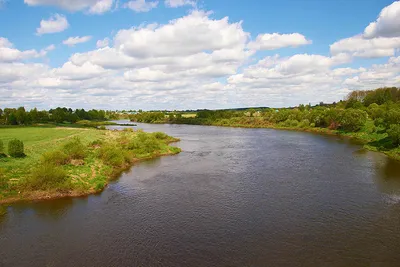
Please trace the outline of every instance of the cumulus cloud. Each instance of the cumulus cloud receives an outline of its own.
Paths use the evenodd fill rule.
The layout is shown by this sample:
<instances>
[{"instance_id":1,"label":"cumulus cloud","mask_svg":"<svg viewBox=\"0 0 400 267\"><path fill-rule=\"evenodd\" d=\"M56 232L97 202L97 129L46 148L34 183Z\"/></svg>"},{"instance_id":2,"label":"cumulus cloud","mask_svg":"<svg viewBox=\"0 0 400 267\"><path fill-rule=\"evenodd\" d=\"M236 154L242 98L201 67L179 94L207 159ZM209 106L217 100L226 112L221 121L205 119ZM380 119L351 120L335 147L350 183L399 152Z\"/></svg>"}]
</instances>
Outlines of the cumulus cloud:
<instances>
[{"instance_id":1,"label":"cumulus cloud","mask_svg":"<svg viewBox=\"0 0 400 267\"><path fill-rule=\"evenodd\" d=\"M113 6L114 0L23 0L27 5L34 6L46 5L51 6L55 6L72 12L79 11L87 11L93 14L101 14L110 10Z\"/></svg>"},{"instance_id":2,"label":"cumulus cloud","mask_svg":"<svg viewBox=\"0 0 400 267\"><path fill-rule=\"evenodd\" d=\"M195 7L196 5L196 1L194 0L165 0L165 2L164 2L167 7L175 8L183 6L188 5Z\"/></svg>"},{"instance_id":3,"label":"cumulus cloud","mask_svg":"<svg viewBox=\"0 0 400 267\"><path fill-rule=\"evenodd\" d=\"M376 21L372 22L365 28L364 33L364 38L388 37L400 37L400 1L396 1L391 4L383 9L380 13Z\"/></svg>"},{"instance_id":4,"label":"cumulus cloud","mask_svg":"<svg viewBox=\"0 0 400 267\"><path fill-rule=\"evenodd\" d=\"M55 33L61 32L67 29L69 26L68 22L65 16L58 14L56 14L52 16L47 20L41 20L40 25L40 27L36 29L36 34L39 35Z\"/></svg>"},{"instance_id":5,"label":"cumulus cloud","mask_svg":"<svg viewBox=\"0 0 400 267\"><path fill-rule=\"evenodd\" d=\"M75 46L76 44L88 42L90 39L91 41L92 36L85 36L81 37L78 36L74 37L70 37L67 39L63 41L63 44L70 46Z\"/></svg>"},{"instance_id":6,"label":"cumulus cloud","mask_svg":"<svg viewBox=\"0 0 400 267\"><path fill-rule=\"evenodd\" d=\"M364 32L354 36L340 40L332 44L330 47L331 54L343 53L347 53L353 57L372 58L387 57L394 56L400 47L400 0L382 9L377 20L371 23L365 28Z\"/></svg>"},{"instance_id":7,"label":"cumulus cloud","mask_svg":"<svg viewBox=\"0 0 400 267\"><path fill-rule=\"evenodd\" d=\"M147 1L146 3L146 0L135 0L127 2L124 6L126 8L128 8L138 13L143 12L147 12L154 8L156 8L159 2L157 1Z\"/></svg>"},{"instance_id":8,"label":"cumulus cloud","mask_svg":"<svg viewBox=\"0 0 400 267\"><path fill-rule=\"evenodd\" d=\"M110 42L109 38L106 38L102 40L98 40L96 43L96 47L99 48L107 47L108 46Z\"/></svg>"},{"instance_id":9,"label":"cumulus cloud","mask_svg":"<svg viewBox=\"0 0 400 267\"><path fill-rule=\"evenodd\" d=\"M391 38L379 37L371 39L365 39L361 34L356 36L340 40L336 42L330 46L330 50L333 55L340 53L348 53L356 57L372 58L379 57L394 56L396 49L400 48L400 37Z\"/></svg>"},{"instance_id":10,"label":"cumulus cloud","mask_svg":"<svg viewBox=\"0 0 400 267\"><path fill-rule=\"evenodd\" d=\"M24 59L33 58L55 47L48 47L36 53L16 50L8 39L0 38L0 49L9 49L17 51L4 53L0 52L0 93L8 98L0 98L0 106L6 106L15 103L23 103L29 107L37 106L46 108L66 104L74 108L83 107L92 107L112 109L117 105L121 108L164 109L223 108L245 106L291 106L301 103L330 102L339 100L352 90L359 89L369 89L387 85L400 86L400 57L393 56L384 64L374 65L367 68L353 68L346 65L356 56L370 57L374 54L394 55L393 49L397 49L397 37L381 37L367 38L362 34L341 40L331 45L331 55L297 54L285 57L277 55L258 59L257 50L271 50L286 47L295 47L312 43L306 37L298 33L285 34L269 33L259 35L255 40L250 41L250 34L243 29L242 22L232 22L227 17L215 19L210 12L194 10L187 15L170 21L165 24L148 24L116 31L113 38L98 40L94 50L73 54L61 67L53 68L44 64L30 63ZM72 45L78 43L83 37L70 37L68 43Z\"/></svg>"},{"instance_id":11,"label":"cumulus cloud","mask_svg":"<svg viewBox=\"0 0 400 267\"><path fill-rule=\"evenodd\" d=\"M255 41L249 43L248 46L249 49L260 50L273 50L286 47L297 47L303 45L312 44L312 40L307 40L305 36L299 33L285 34L274 33L272 34L262 34L258 35Z\"/></svg>"},{"instance_id":12,"label":"cumulus cloud","mask_svg":"<svg viewBox=\"0 0 400 267\"><path fill-rule=\"evenodd\" d=\"M39 52L33 49L29 50L21 51L15 48L13 44L6 38L0 37L0 62L12 62L24 60L26 59L37 58L45 56L48 50L49 49L44 49Z\"/></svg>"}]
</instances>

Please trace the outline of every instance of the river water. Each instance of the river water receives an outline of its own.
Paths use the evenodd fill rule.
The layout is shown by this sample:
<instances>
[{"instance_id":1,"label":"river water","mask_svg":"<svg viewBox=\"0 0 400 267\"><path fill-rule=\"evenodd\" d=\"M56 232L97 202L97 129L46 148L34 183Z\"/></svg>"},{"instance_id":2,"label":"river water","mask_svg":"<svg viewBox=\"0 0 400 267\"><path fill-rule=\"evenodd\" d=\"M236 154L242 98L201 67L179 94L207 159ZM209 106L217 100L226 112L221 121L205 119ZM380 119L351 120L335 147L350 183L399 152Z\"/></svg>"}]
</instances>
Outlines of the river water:
<instances>
[{"instance_id":1,"label":"river water","mask_svg":"<svg viewBox=\"0 0 400 267\"><path fill-rule=\"evenodd\" d=\"M218 266L400 266L400 164L380 154L363 151L360 147L340 138L305 133L264 129L247 129L181 125L156 125L140 124L136 127L149 131L163 131L182 140L177 145L183 149L181 154L139 163L113 183L101 194L89 197L10 205L6 216L0 218L0 266ZM111 128L125 128L120 125Z\"/></svg>"}]
</instances>

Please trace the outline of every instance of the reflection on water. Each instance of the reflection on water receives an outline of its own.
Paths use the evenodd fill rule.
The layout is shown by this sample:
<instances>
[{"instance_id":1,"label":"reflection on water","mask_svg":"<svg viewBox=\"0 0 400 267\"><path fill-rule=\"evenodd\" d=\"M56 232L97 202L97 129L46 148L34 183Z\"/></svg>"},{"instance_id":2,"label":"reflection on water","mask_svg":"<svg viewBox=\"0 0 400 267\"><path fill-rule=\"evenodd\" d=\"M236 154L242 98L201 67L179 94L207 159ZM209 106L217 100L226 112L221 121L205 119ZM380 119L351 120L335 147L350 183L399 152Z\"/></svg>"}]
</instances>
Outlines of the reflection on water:
<instances>
[{"instance_id":1,"label":"reflection on water","mask_svg":"<svg viewBox=\"0 0 400 267\"><path fill-rule=\"evenodd\" d=\"M391 199L397 200L395 201L400 203L400 177L399 162L395 160L385 157L381 157L379 154L379 158L375 160L376 168L375 182L381 192L389 195Z\"/></svg>"},{"instance_id":2,"label":"reflection on water","mask_svg":"<svg viewBox=\"0 0 400 267\"><path fill-rule=\"evenodd\" d=\"M76 198L78 199L70 198L61 198L63 199L58 199L50 201L39 201L34 204L27 202L23 202L12 205L12 211L16 214L22 214L26 213L35 215L37 218L44 219L54 220L56 221L62 217L66 215L70 208L77 202L84 203L86 198Z\"/></svg>"},{"instance_id":3,"label":"reflection on water","mask_svg":"<svg viewBox=\"0 0 400 267\"><path fill-rule=\"evenodd\" d=\"M11 205L8 214L0 224L0 266L125 266L347 266L399 266L400 214L400 163L389 159L381 154L362 150L347 139L303 133L260 129L246 129L175 125L156 125L138 124L146 131L163 131L182 140L177 144L184 151L178 155L142 162L123 174L119 180L112 182L102 194L83 198ZM122 125L110 128L123 129Z\"/></svg>"}]
</instances>

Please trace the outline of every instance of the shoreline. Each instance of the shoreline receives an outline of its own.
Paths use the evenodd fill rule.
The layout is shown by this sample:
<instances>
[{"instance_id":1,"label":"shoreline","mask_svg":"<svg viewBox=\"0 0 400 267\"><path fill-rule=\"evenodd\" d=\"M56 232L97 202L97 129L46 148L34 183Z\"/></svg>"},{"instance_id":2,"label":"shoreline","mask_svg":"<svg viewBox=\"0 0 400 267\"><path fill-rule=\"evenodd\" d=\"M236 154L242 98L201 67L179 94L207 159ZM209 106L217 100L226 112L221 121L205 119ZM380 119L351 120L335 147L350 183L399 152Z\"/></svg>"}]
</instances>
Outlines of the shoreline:
<instances>
[{"instance_id":1,"label":"shoreline","mask_svg":"<svg viewBox=\"0 0 400 267\"><path fill-rule=\"evenodd\" d=\"M289 131L304 132L323 135L328 136L334 136L348 139L353 141L362 146L363 148L373 152L381 153L385 155L389 158L395 160L400 161L400 154L389 150L387 151L382 151L375 147L368 145L373 140L364 140L354 135L357 133L351 132L347 133L336 130L332 130L325 128L313 127L315 128L306 127L308 128L289 127L285 127L277 126L273 124L253 125L240 124L232 125L210 124L202 124L184 123L162 122L155 122L149 124L179 124L186 125L209 126L231 128L239 128L262 129L269 129Z\"/></svg>"},{"instance_id":2,"label":"shoreline","mask_svg":"<svg viewBox=\"0 0 400 267\"><path fill-rule=\"evenodd\" d=\"M98 190L92 189L83 192L79 191L60 192L54 191L55 192L43 191L34 191L25 193L17 196L13 196L9 198L1 199L0 201L0 205L8 205L16 203L27 202L39 202L49 200L68 198L83 197L102 193L106 189L109 184L109 182L117 180L122 174L124 172L130 169L137 163L161 157L167 156L171 156L179 154L183 150L179 149L179 152L175 153L171 151L168 153L156 153L155 155L143 158L136 158L132 159L131 163L125 165L113 171L111 175L106 182L102 188ZM181 141L179 139L175 139L168 143L169 144Z\"/></svg>"}]
</instances>

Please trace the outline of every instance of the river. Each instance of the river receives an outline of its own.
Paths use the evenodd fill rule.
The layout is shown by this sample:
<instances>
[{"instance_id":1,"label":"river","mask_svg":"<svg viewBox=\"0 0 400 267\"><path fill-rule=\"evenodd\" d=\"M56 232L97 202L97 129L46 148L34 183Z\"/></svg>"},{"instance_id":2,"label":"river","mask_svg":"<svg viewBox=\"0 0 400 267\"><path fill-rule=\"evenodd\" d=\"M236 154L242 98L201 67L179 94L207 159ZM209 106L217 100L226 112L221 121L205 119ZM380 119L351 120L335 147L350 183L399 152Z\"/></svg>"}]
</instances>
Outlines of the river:
<instances>
[{"instance_id":1,"label":"river","mask_svg":"<svg viewBox=\"0 0 400 267\"><path fill-rule=\"evenodd\" d=\"M0 266L194 266L400 266L400 163L387 158L382 154L364 151L359 146L336 137L269 129L249 129L180 125L160 125L140 124L136 127L149 131L162 131L182 140L176 145L182 148L182 153L137 164L108 186L103 193L87 197L10 205L6 216L0 218ZM110 128L125 128L122 126L114 126Z\"/></svg>"}]
</instances>

